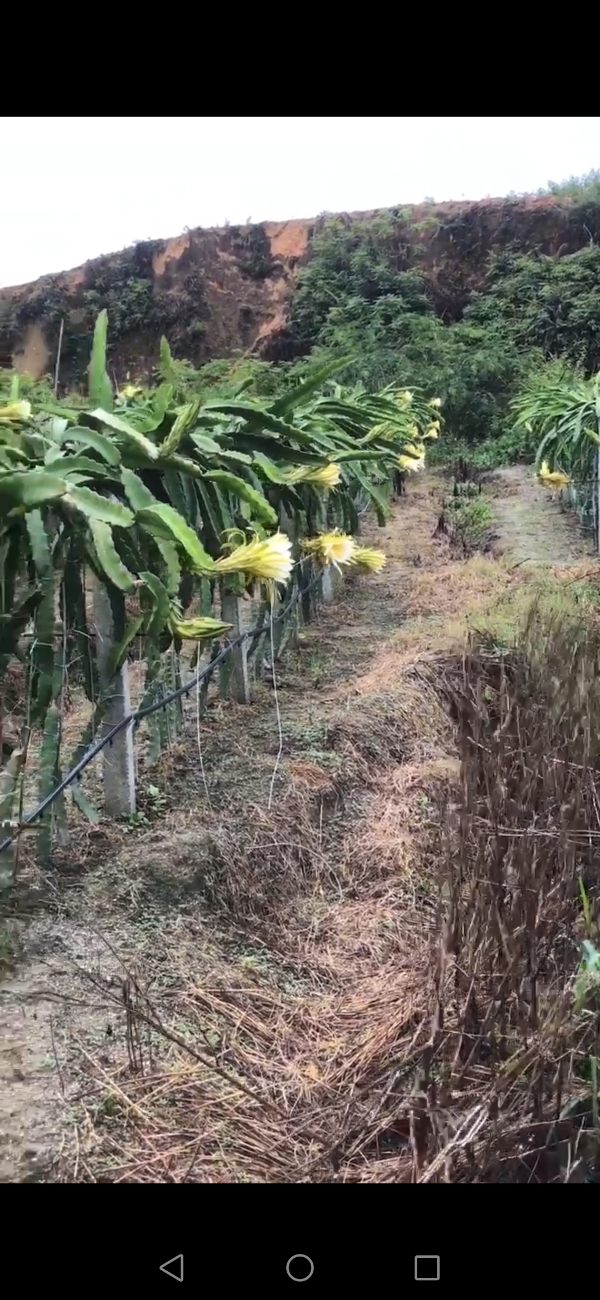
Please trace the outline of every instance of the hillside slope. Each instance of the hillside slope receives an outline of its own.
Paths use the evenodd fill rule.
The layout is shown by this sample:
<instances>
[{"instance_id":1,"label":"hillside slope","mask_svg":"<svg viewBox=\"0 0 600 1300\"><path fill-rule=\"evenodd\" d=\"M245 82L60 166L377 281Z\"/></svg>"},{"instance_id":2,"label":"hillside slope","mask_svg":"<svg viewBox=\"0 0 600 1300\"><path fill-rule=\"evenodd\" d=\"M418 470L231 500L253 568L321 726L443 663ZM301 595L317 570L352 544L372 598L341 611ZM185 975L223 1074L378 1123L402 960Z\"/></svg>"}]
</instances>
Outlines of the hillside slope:
<instances>
[{"instance_id":1,"label":"hillside slope","mask_svg":"<svg viewBox=\"0 0 600 1300\"><path fill-rule=\"evenodd\" d=\"M87 362L93 320L101 307L109 308L112 369L120 383L128 372L141 378L156 362L160 336L166 333L175 355L197 364L241 351L275 361L291 359L307 351L307 345L289 319L298 270L310 260L312 245L327 221L335 220L342 226L387 222L389 248L397 271L416 269L425 282L435 312L446 324L459 320L472 295L484 286L489 254L505 250L562 257L600 241L600 203L543 197L395 208L388 211L204 230L195 228L169 240L146 241L60 274L46 276L30 284L0 290L0 365L16 367L36 378L54 369L62 320L61 379L66 385L79 381Z\"/></svg>"}]
</instances>

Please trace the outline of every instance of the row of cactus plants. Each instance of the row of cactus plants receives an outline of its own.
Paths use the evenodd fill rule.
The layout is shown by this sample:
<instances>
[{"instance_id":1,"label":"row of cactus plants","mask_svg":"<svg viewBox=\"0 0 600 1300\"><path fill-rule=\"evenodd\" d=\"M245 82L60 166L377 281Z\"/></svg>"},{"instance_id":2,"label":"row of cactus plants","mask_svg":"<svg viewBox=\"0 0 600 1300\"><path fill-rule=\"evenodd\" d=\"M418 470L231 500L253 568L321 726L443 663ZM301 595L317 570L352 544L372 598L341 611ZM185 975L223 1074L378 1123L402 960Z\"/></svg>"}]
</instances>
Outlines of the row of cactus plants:
<instances>
[{"instance_id":1,"label":"row of cactus plants","mask_svg":"<svg viewBox=\"0 0 600 1300\"><path fill-rule=\"evenodd\" d=\"M560 364L553 364L535 378L514 403L515 427L525 429L539 440L536 456L536 470L541 483L550 488L565 488L571 483L582 485L597 478L597 460L600 441L600 374L589 378Z\"/></svg>"},{"instance_id":2,"label":"row of cactus plants","mask_svg":"<svg viewBox=\"0 0 600 1300\"><path fill-rule=\"evenodd\" d=\"M552 363L533 380L515 402L516 428L523 428L538 441L535 466L539 483L548 490L559 492L567 504L575 509L584 528L593 532L596 546L600 547L600 510L599 493L600 469L600 374L587 378L583 374L560 363Z\"/></svg>"},{"instance_id":3,"label":"row of cactus plants","mask_svg":"<svg viewBox=\"0 0 600 1300\"><path fill-rule=\"evenodd\" d=\"M231 401L200 401L182 390L167 342L163 339L156 387L114 392L106 371L107 316L102 312L96 323L85 403L47 400L32 403L20 397L19 378L13 378L9 402L0 409L0 682L16 657L26 661L28 685L22 740L0 775L0 823L9 824L30 732L43 731L40 791L44 795L61 776L60 699L64 685L66 647L77 649L86 693L94 705L93 719L68 764L84 751L102 717L103 699L86 604L86 571L105 589L111 603L115 633L110 669L117 674L135 637L144 637L147 700L160 688L165 651L171 649L177 658L183 640L210 641L230 630L211 607L214 592L242 595L259 583L268 601L274 585L290 589L301 563L354 565L366 570L382 567L384 554L357 543L359 513L370 503L384 524L393 474L415 472L424 466L425 443L440 432L437 400L390 386L378 395L341 390L332 377L342 362L324 368L269 402L249 396L245 384ZM200 595L201 615L185 617L194 595ZM75 797L89 814L86 800L76 787Z\"/></svg>"}]
</instances>

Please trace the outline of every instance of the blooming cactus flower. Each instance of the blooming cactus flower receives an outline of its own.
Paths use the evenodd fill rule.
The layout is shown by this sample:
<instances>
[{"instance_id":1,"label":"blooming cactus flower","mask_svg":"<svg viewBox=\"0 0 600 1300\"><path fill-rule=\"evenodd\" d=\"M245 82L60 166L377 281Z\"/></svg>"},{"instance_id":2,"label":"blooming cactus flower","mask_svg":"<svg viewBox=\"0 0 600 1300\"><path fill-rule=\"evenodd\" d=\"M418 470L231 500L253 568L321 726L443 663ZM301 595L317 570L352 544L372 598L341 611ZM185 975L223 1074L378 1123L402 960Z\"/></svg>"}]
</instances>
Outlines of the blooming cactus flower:
<instances>
[{"instance_id":1,"label":"blooming cactus flower","mask_svg":"<svg viewBox=\"0 0 600 1300\"><path fill-rule=\"evenodd\" d=\"M570 482L570 477L560 470L551 471L547 461L543 461L538 473L539 479L543 486L561 488L568 486Z\"/></svg>"},{"instance_id":2,"label":"blooming cactus flower","mask_svg":"<svg viewBox=\"0 0 600 1300\"><path fill-rule=\"evenodd\" d=\"M336 531L322 534L302 544L305 550L316 555L325 564L332 564L339 569L340 565L352 563L356 546L354 539L346 534Z\"/></svg>"},{"instance_id":3,"label":"blooming cactus flower","mask_svg":"<svg viewBox=\"0 0 600 1300\"><path fill-rule=\"evenodd\" d=\"M397 459L398 467L404 472L414 472L425 468L425 459L424 455L420 456L400 455Z\"/></svg>"},{"instance_id":4,"label":"blooming cactus flower","mask_svg":"<svg viewBox=\"0 0 600 1300\"><path fill-rule=\"evenodd\" d=\"M279 532L263 540L257 539L249 543L245 543L215 562L214 573L231 573L242 572L253 578L281 583L286 583L292 570L291 545L290 538Z\"/></svg>"},{"instance_id":5,"label":"blooming cactus flower","mask_svg":"<svg viewBox=\"0 0 600 1300\"><path fill-rule=\"evenodd\" d=\"M27 401L23 400L21 401L13 402L0 408L0 422L5 423L25 421L29 420L31 416L31 404Z\"/></svg>"},{"instance_id":6,"label":"blooming cactus flower","mask_svg":"<svg viewBox=\"0 0 600 1300\"><path fill-rule=\"evenodd\" d=\"M341 481L341 471L339 466L333 462L312 470L310 467L300 467L289 472L286 476L288 483L306 483L317 487L335 488Z\"/></svg>"},{"instance_id":7,"label":"blooming cactus flower","mask_svg":"<svg viewBox=\"0 0 600 1300\"><path fill-rule=\"evenodd\" d=\"M353 562L360 567L373 572L380 572L386 562L386 557L384 553L378 549L360 546L356 546L353 555Z\"/></svg>"},{"instance_id":8,"label":"blooming cactus flower","mask_svg":"<svg viewBox=\"0 0 600 1300\"><path fill-rule=\"evenodd\" d=\"M131 399L142 394L144 389L128 384L120 391L119 396L126 399Z\"/></svg>"}]
</instances>

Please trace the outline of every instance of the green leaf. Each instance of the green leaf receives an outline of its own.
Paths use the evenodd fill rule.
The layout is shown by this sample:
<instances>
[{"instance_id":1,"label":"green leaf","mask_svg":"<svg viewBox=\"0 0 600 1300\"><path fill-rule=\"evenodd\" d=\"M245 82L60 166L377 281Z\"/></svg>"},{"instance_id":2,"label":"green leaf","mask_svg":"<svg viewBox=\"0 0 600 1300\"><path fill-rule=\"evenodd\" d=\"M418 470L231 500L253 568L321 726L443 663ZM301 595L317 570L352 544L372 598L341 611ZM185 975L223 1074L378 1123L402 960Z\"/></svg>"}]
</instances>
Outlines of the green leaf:
<instances>
[{"instance_id":1,"label":"green leaf","mask_svg":"<svg viewBox=\"0 0 600 1300\"><path fill-rule=\"evenodd\" d=\"M221 459L226 461L231 460L235 462L250 465L252 464L252 455L247 454L240 451L229 448L220 449L219 455Z\"/></svg>"},{"instance_id":2,"label":"green leaf","mask_svg":"<svg viewBox=\"0 0 600 1300\"><path fill-rule=\"evenodd\" d=\"M153 395L152 404L152 408L155 420L158 422L154 427L159 427L163 420L174 394L174 386L170 383L161 383Z\"/></svg>"},{"instance_id":3,"label":"green leaf","mask_svg":"<svg viewBox=\"0 0 600 1300\"><path fill-rule=\"evenodd\" d=\"M58 705L52 702L47 710L39 759L39 775L38 794L41 801L55 788L57 782L61 726L61 714ZM40 821L37 837L37 851L41 862L48 862L51 856L53 815L52 808L48 808Z\"/></svg>"},{"instance_id":4,"label":"green leaf","mask_svg":"<svg viewBox=\"0 0 600 1300\"><path fill-rule=\"evenodd\" d=\"M36 571L41 578L49 578L52 574L52 560L48 535L46 531L40 510L36 509L26 513L25 522L27 528L32 555Z\"/></svg>"},{"instance_id":5,"label":"green leaf","mask_svg":"<svg viewBox=\"0 0 600 1300\"><path fill-rule=\"evenodd\" d=\"M222 454L222 447L208 435L195 432L190 435L191 440L202 454L212 455L217 454Z\"/></svg>"},{"instance_id":6,"label":"green leaf","mask_svg":"<svg viewBox=\"0 0 600 1300\"><path fill-rule=\"evenodd\" d=\"M169 502L172 506L185 520L193 526L196 522L193 516L188 513L188 503L186 494L186 490L193 487L183 479L181 473L171 470L164 470L163 480L169 498Z\"/></svg>"},{"instance_id":7,"label":"green leaf","mask_svg":"<svg viewBox=\"0 0 600 1300\"><path fill-rule=\"evenodd\" d=\"M159 454L158 447L136 429L126 422L123 418L102 409L96 409L90 413L90 417L118 433L129 442L131 446L144 453L147 458L154 461L158 459Z\"/></svg>"},{"instance_id":8,"label":"green leaf","mask_svg":"<svg viewBox=\"0 0 600 1300\"><path fill-rule=\"evenodd\" d=\"M26 455L29 460L39 464L40 460L45 460L48 449L54 445L50 440L40 434L36 434L29 430L23 430L19 440L19 448ZM0 442L5 443L5 437L0 431Z\"/></svg>"},{"instance_id":9,"label":"green leaf","mask_svg":"<svg viewBox=\"0 0 600 1300\"><path fill-rule=\"evenodd\" d=\"M118 481L118 476L115 470L97 462L84 455L67 455L63 456L59 454L58 458L53 463L60 472L70 481L75 474L85 474L90 480L107 480Z\"/></svg>"},{"instance_id":10,"label":"green leaf","mask_svg":"<svg viewBox=\"0 0 600 1300\"><path fill-rule=\"evenodd\" d=\"M144 510L144 506L156 506L157 502L156 498L142 480L133 470L121 467L121 481L132 511Z\"/></svg>"},{"instance_id":11,"label":"green leaf","mask_svg":"<svg viewBox=\"0 0 600 1300\"><path fill-rule=\"evenodd\" d=\"M164 539L154 538L155 542L161 554L165 564L167 581L166 585L170 596L173 597L178 594L181 578L181 570L176 545Z\"/></svg>"},{"instance_id":12,"label":"green leaf","mask_svg":"<svg viewBox=\"0 0 600 1300\"><path fill-rule=\"evenodd\" d=\"M38 402L35 410L39 413L45 413L57 417L61 420L66 420L76 425L80 423L83 414L81 409L67 409L63 403L59 403L58 400L50 400L43 402Z\"/></svg>"},{"instance_id":13,"label":"green leaf","mask_svg":"<svg viewBox=\"0 0 600 1300\"><path fill-rule=\"evenodd\" d=\"M285 393L271 405L270 410L273 415L279 417L286 415L322 386L329 378L350 364L352 357L347 357L329 362L317 370L303 383Z\"/></svg>"},{"instance_id":14,"label":"green leaf","mask_svg":"<svg viewBox=\"0 0 600 1300\"><path fill-rule=\"evenodd\" d=\"M199 399L185 405L179 412L167 437L159 448L160 457L165 458L174 453L198 414L199 406Z\"/></svg>"},{"instance_id":15,"label":"green leaf","mask_svg":"<svg viewBox=\"0 0 600 1300\"><path fill-rule=\"evenodd\" d=\"M76 782L72 785L71 790L73 801L79 809L93 825L97 825L100 820L100 814L85 794L78 783Z\"/></svg>"},{"instance_id":16,"label":"green leaf","mask_svg":"<svg viewBox=\"0 0 600 1300\"><path fill-rule=\"evenodd\" d=\"M253 463L259 466L270 482L284 486L287 482L285 475L269 457L260 452L255 452L253 459Z\"/></svg>"},{"instance_id":17,"label":"green leaf","mask_svg":"<svg viewBox=\"0 0 600 1300\"><path fill-rule=\"evenodd\" d=\"M167 589L157 576L148 571L140 571L139 575L152 594L155 611L148 627L148 633L150 637L156 638L169 623L171 611L171 603Z\"/></svg>"},{"instance_id":18,"label":"green leaf","mask_svg":"<svg viewBox=\"0 0 600 1300\"><path fill-rule=\"evenodd\" d=\"M278 460L295 465L311 465L318 468L323 462L323 453L315 451L311 452L296 449L282 443L272 442L271 452ZM250 437L243 439L239 437L239 443L250 450L254 458L257 453L256 445Z\"/></svg>"},{"instance_id":19,"label":"green leaf","mask_svg":"<svg viewBox=\"0 0 600 1300\"><path fill-rule=\"evenodd\" d=\"M132 592L135 588L135 579L123 563L115 547L111 528L109 524L95 517L90 517L89 524L98 560L103 571L113 584L122 592Z\"/></svg>"},{"instance_id":20,"label":"green leaf","mask_svg":"<svg viewBox=\"0 0 600 1300\"><path fill-rule=\"evenodd\" d=\"M175 540L187 553L195 570L206 571L214 568L214 562L204 549L197 535L172 507L164 503L158 503L138 511L137 520L141 526L153 535L168 540Z\"/></svg>"},{"instance_id":21,"label":"green leaf","mask_svg":"<svg viewBox=\"0 0 600 1300\"><path fill-rule=\"evenodd\" d=\"M14 796L19 775L25 763L26 753L25 749L15 748L12 753L6 765L0 772L0 823L12 820Z\"/></svg>"},{"instance_id":22,"label":"green leaf","mask_svg":"<svg viewBox=\"0 0 600 1300\"><path fill-rule=\"evenodd\" d=\"M26 755L25 750L15 749L12 754L5 768L0 774L0 833L1 839L10 834L12 828L14 799L20 774L23 768ZM15 845L12 844L0 854L0 891L11 887L14 882L15 860Z\"/></svg>"},{"instance_id":23,"label":"green leaf","mask_svg":"<svg viewBox=\"0 0 600 1300\"><path fill-rule=\"evenodd\" d=\"M107 311L103 310L99 314L95 323L92 351L88 372L88 393L92 402L109 409L112 405L112 390L109 378L106 371L106 351L108 316Z\"/></svg>"},{"instance_id":24,"label":"green leaf","mask_svg":"<svg viewBox=\"0 0 600 1300\"><path fill-rule=\"evenodd\" d=\"M379 525L383 527L390 516L390 509L387 501L382 493L362 471L358 465L354 465L353 472L356 477L375 505L376 513Z\"/></svg>"},{"instance_id":25,"label":"green leaf","mask_svg":"<svg viewBox=\"0 0 600 1300\"><path fill-rule=\"evenodd\" d=\"M178 380L177 372L172 357L168 342L164 336L160 339L160 351L159 372L162 380L176 387Z\"/></svg>"},{"instance_id":26,"label":"green leaf","mask_svg":"<svg viewBox=\"0 0 600 1300\"><path fill-rule=\"evenodd\" d=\"M148 647L147 660L146 689L140 707L142 709L159 700L162 693L161 688L162 684L161 679L162 667L160 655L155 644L150 642ZM167 741L165 711L161 709L146 719L149 735L149 743L146 761L148 766L153 765L158 759Z\"/></svg>"},{"instance_id":27,"label":"green leaf","mask_svg":"<svg viewBox=\"0 0 600 1300\"><path fill-rule=\"evenodd\" d=\"M351 450L347 450L335 451L330 457L330 461L340 463L358 461L377 461L381 463L390 461L394 462L399 452L398 448L394 448L388 445L380 450L367 450L363 448Z\"/></svg>"},{"instance_id":28,"label":"green leaf","mask_svg":"<svg viewBox=\"0 0 600 1300\"><path fill-rule=\"evenodd\" d=\"M123 468L121 472L121 477L128 500L133 510L137 512L146 507L159 504L153 494L133 471ZM168 576L167 588L170 595L175 596L178 592L181 574L180 566L176 547L173 542L155 534L154 540L165 563Z\"/></svg>"},{"instance_id":29,"label":"green leaf","mask_svg":"<svg viewBox=\"0 0 600 1300\"><path fill-rule=\"evenodd\" d=\"M252 507L256 518L262 523L268 526L276 526L278 522L278 515L261 492L251 486L234 474L224 471L217 470L205 473L204 478L213 481L229 492L237 496L240 500L245 501Z\"/></svg>"},{"instance_id":30,"label":"green leaf","mask_svg":"<svg viewBox=\"0 0 600 1300\"><path fill-rule=\"evenodd\" d=\"M242 381L236 389L233 395L236 400L239 397L253 385L254 381L254 377L248 377Z\"/></svg>"},{"instance_id":31,"label":"green leaf","mask_svg":"<svg viewBox=\"0 0 600 1300\"><path fill-rule=\"evenodd\" d=\"M102 521L113 526L130 527L134 521L134 515L127 507L116 501L112 501L88 488L69 486L69 490L64 499L66 504L74 507L88 518Z\"/></svg>"},{"instance_id":32,"label":"green leaf","mask_svg":"<svg viewBox=\"0 0 600 1300\"><path fill-rule=\"evenodd\" d=\"M229 511L223 508L223 504L216 489L213 485L200 482L196 485L199 494L205 531L209 529L212 533L212 540L216 546L220 545L222 533L229 527L234 527L234 522Z\"/></svg>"},{"instance_id":33,"label":"green leaf","mask_svg":"<svg viewBox=\"0 0 600 1300\"><path fill-rule=\"evenodd\" d=\"M20 447L8 445L4 438L0 444L4 461L10 470L14 470L23 467L27 464L29 458L25 451Z\"/></svg>"},{"instance_id":34,"label":"green leaf","mask_svg":"<svg viewBox=\"0 0 600 1300\"><path fill-rule=\"evenodd\" d=\"M551 455L553 459L556 454L557 448L557 436L554 429L547 433L539 444L536 456L535 465L536 470L539 468L543 460Z\"/></svg>"},{"instance_id":35,"label":"green leaf","mask_svg":"<svg viewBox=\"0 0 600 1300\"><path fill-rule=\"evenodd\" d=\"M198 464L193 460L178 453L172 452L169 457L161 458L159 462L159 468L165 467L165 469L177 470L189 477L196 478L200 478L204 472Z\"/></svg>"},{"instance_id":36,"label":"green leaf","mask_svg":"<svg viewBox=\"0 0 600 1300\"><path fill-rule=\"evenodd\" d=\"M230 416L243 419L247 422L248 432L255 436L263 436L264 429L268 431L270 437L278 438L282 436L296 440L302 444L311 445L312 437L304 431L274 415L272 410L266 407L246 403L227 401L207 403L203 409L207 411L218 411Z\"/></svg>"},{"instance_id":37,"label":"green leaf","mask_svg":"<svg viewBox=\"0 0 600 1300\"><path fill-rule=\"evenodd\" d=\"M3 498L12 497L13 501L27 507L34 506L64 495L68 488L68 484L63 478L41 469L34 469L23 472L13 473L0 477L0 493Z\"/></svg>"},{"instance_id":38,"label":"green leaf","mask_svg":"<svg viewBox=\"0 0 600 1300\"><path fill-rule=\"evenodd\" d=\"M77 645L79 664L83 674L87 698L92 702L97 698L99 690L95 657L92 652L92 642L87 621L86 595L84 590L85 574L85 542L83 534L78 534L71 542L64 567L64 575L61 587L61 602L62 614L67 630L75 635Z\"/></svg>"},{"instance_id":39,"label":"green leaf","mask_svg":"<svg viewBox=\"0 0 600 1300\"><path fill-rule=\"evenodd\" d=\"M136 473L128 468L122 467L121 472L121 479L130 505L133 511L136 512L145 507L157 504L157 500Z\"/></svg>"},{"instance_id":40,"label":"green leaf","mask_svg":"<svg viewBox=\"0 0 600 1300\"><path fill-rule=\"evenodd\" d=\"M56 416L50 420L50 430L49 430L51 439L59 443L65 431L69 426L69 419Z\"/></svg>"},{"instance_id":41,"label":"green leaf","mask_svg":"<svg viewBox=\"0 0 600 1300\"><path fill-rule=\"evenodd\" d=\"M123 635L118 643L112 647L107 662L107 676L112 677L116 676L126 660L129 646L131 642L138 633L144 622L144 615L139 615L128 620Z\"/></svg>"},{"instance_id":42,"label":"green leaf","mask_svg":"<svg viewBox=\"0 0 600 1300\"><path fill-rule=\"evenodd\" d=\"M10 613L0 613L0 671L4 672L9 661L15 653L18 640L35 614L43 599L43 591L36 587L17 608L12 608ZM5 587L9 588L9 582L7 578Z\"/></svg>"},{"instance_id":43,"label":"green leaf","mask_svg":"<svg viewBox=\"0 0 600 1300\"><path fill-rule=\"evenodd\" d=\"M120 450L109 438L95 430L81 426L72 427L65 422L65 428L55 439L58 445L68 442L75 442L80 443L95 450L102 459L112 466L120 464L122 458Z\"/></svg>"},{"instance_id":44,"label":"green leaf","mask_svg":"<svg viewBox=\"0 0 600 1300\"><path fill-rule=\"evenodd\" d=\"M23 443L23 439L29 440L32 436L31 432L26 430L18 434L8 425L2 425L0 422L0 442L4 445L16 449L20 448Z\"/></svg>"}]
</instances>

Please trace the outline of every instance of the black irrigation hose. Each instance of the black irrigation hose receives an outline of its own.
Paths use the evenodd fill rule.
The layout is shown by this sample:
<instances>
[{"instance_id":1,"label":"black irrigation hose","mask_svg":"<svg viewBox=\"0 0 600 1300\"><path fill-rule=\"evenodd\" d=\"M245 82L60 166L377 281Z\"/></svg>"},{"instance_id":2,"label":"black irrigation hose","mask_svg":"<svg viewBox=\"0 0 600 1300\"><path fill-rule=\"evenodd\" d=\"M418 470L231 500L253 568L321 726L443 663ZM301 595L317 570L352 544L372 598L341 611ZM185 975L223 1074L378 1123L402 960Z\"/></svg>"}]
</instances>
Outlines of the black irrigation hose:
<instances>
[{"instance_id":1,"label":"black irrigation hose","mask_svg":"<svg viewBox=\"0 0 600 1300\"><path fill-rule=\"evenodd\" d=\"M190 692L207 676L213 674L216 667L228 657L234 649L245 641L252 641L264 634L270 625L263 624L239 634L189 682L150 705L131 713L122 719L100 740L95 743L53 791L48 794L31 813L26 816L15 832L0 843L0 854L14 842L24 828L43 816L46 811L56 800L80 775L87 766L122 730L131 725L136 726L142 721ZM294 596L272 621L274 625L284 620L299 601L318 584L322 576L320 571L305 587L299 586Z\"/></svg>"}]
</instances>

